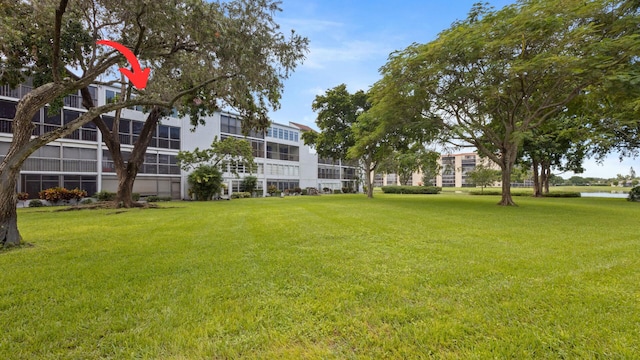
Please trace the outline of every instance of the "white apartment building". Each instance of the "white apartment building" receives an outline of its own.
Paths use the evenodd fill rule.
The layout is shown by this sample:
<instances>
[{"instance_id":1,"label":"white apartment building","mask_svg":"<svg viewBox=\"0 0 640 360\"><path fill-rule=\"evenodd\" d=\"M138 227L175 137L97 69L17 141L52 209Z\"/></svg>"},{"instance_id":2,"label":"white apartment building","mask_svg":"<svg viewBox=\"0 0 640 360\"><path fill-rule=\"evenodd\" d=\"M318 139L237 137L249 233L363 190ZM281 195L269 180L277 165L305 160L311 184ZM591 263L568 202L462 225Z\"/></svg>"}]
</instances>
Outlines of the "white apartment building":
<instances>
[{"instance_id":1,"label":"white apartment building","mask_svg":"<svg viewBox=\"0 0 640 360\"><path fill-rule=\"evenodd\" d=\"M435 179L435 185L439 187L475 187L475 184L471 183L468 178L467 173L475 169L477 165L481 164L489 168L499 169L499 167L491 161L485 158L481 158L477 153L461 153L457 154L443 154L440 158L438 162L440 166L440 172ZM405 184L401 184L398 174L376 174L374 178L374 186L398 185L423 185L423 178L422 173L418 172L413 174L409 182ZM494 186L500 186L499 182Z\"/></svg>"},{"instance_id":2,"label":"white apartment building","mask_svg":"<svg viewBox=\"0 0 640 360\"><path fill-rule=\"evenodd\" d=\"M236 169L240 178L233 175L227 165L224 177L229 192L239 192L243 176L253 175L258 178L258 189L265 194L268 186L273 185L280 190L312 187L338 189L351 186L355 188L356 168L339 163L328 166L301 140L301 132L309 129L303 125L292 123L288 125L274 123L263 133L252 132L246 138L241 131L241 119L235 114L219 112L205 119L207 125L200 125L192 132L189 119L170 116L162 119L146 152L145 159L134 184L134 192L164 196L170 196L175 199L186 198L188 193L187 173L180 169L175 158L180 150L191 151L197 147L201 149L208 148L216 136L219 140L230 136L244 138L251 142L258 171L251 174L244 169ZM37 151L24 162L17 191L29 193L31 198L36 198L39 191L56 186L85 189L90 195L102 190L115 191L118 185L112 159L99 131L93 123L88 123L67 137L52 142ZM27 83L12 89L7 86L0 86L0 162L7 152L12 136L12 121L17 101L33 88ZM32 119L35 126L34 135L45 133L63 125L76 118L84 111L79 94L71 94L64 99L64 108L58 113L51 115L45 107ZM146 115L140 107L122 110L119 132L123 155L127 158L142 129ZM104 104L119 95L119 89L105 86L91 86L90 90L97 105ZM113 113L102 116L108 124L113 121ZM338 170L328 175L327 167Z\"/></svg>"}]
</instances>

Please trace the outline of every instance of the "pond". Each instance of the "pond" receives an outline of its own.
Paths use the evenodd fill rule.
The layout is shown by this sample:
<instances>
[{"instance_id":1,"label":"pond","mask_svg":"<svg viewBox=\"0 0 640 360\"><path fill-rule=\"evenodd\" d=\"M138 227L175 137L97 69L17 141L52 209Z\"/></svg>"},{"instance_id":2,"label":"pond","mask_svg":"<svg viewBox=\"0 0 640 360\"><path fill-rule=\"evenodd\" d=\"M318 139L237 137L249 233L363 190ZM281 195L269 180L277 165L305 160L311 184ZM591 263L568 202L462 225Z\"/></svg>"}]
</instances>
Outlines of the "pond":
<instances>
[{"instance_id":1,"label":"pond","mask_svg":"<svg viewBox=\"0 0 640 360\"><path fill-rule=\"evenodd\" d=\"M595 197L614 198L627 198L628 194L627 193L623 193L617 192L611 191L613 192L582 192L581 195L583 197Z\"/></svg>"}]
</instances>

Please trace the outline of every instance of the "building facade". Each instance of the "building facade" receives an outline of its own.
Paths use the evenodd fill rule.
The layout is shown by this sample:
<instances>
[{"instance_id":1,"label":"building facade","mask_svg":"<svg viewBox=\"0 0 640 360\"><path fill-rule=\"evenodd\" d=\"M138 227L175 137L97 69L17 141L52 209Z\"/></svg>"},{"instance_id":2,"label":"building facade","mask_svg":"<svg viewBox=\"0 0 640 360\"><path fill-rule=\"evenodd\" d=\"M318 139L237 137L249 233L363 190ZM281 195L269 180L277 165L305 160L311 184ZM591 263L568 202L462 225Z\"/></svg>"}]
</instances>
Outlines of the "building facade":
<instances>
[{"instance_id":1,"label":"building facade","mask_svg":"<svg viewBox=\"0 0 640 360\"><path fill-rule=\"evenodd\" d=\"M251 144L258 169L252 173L243 168L231 169L228 163L222 163L224 180L227 186L227 192L239 192L243 177L251 175L258 178L258 190L265 194L270 185L280 190L312 187L337 189L356 182L356 167L343 164L326 164L301 140L302 125L292 123L288 125L274 123L264 132L252 132L247 136L242 135L240 118L232 113L218 112L206 118L206 124L192 131L189 119L170 116L163 118L157 128L135 182L133 191L147 195L169 196L175 199L187 198L188 190L187 173L181 170L176 160L177 152L208 148L215 138L235 137L246 138ZM91 121L70 135L52 142L39 149L26 160L22 168L17 191L29 193L31 198L36 198L39 191L52 187L61 186L69 189L78 188L85 190L91 195L101 190L116 191L118 183L112 158L97 127ZM12 89L7 86L0 86L0 162L8 151L12 136L12 123L17 102L33 88L27 83ZM33 134L38 135L58 128L80 116L86 110L81 107L82 100L79 93L65 97L63 110L53 113L46 107L40 110L32 120L35 126ZM122 110L118 134L124 159L128 159L147 116L140 107ZM119 96L119 89L105 86L91 86L90 91L97 105L104 104ZM102 115L108 126L114 121L113 113Z\"/></svg>"},{"instance_id":2,"label":"building facade","mask_svg":"<svg viewBox=\"0 0 640 360\"><path fill-rule=\"evenodd\" d=\"M475 187L476 185L469 180L467 173L475 169L477 165L481 164L492 169L500 169L497 165L491 161L485 158L481 158L477 153L462 153L458 154L445 154L441 156L438 162L440 166L440 172L435 178L429 181L439 187ZM373 181L374 186L399 185L424 185L423 173L417 172L412 175L408 182L401 184L400 178L395 174L375 174ZM496 182L495 186L500 186L501 182Z\"/></svg>"},{"instance_id":3,"label":"building facade","mask_svg":"<svg viewBox=\"0 0 640 360\"><path fill-rule=\"evenodd\" d=\"M459 154L446 154L441 156L439 163L441 169L440 173L436 178L436 186L443 187L474 187L476 186L468 177L467 173L475 169L477 165L482 165L489 168L495 169L499 169L498 166L487 158L482 158L476 153L461 153ZM494 186L500 186L499 181Z\"/></svg>"}]
</instances>

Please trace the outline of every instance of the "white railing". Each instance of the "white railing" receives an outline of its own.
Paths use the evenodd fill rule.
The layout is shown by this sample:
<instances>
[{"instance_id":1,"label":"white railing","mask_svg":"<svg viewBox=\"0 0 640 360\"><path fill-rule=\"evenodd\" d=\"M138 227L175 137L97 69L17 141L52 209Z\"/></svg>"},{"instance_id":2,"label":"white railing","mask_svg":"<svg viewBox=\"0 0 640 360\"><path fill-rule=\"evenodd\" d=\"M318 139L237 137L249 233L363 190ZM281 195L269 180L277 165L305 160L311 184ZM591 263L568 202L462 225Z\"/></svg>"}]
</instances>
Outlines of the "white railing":
<instances>
[{"instance_id":1,"label":"white railing","mask_svg":"<svg viewBox=\"0 0 640 360\"><path fill-rule=\"evenodd\" d=\"M31 86L23 85L22 84L13 89L11 89L9 85L6 85L0 86L0 96L4 96L9 97L20 99L23 97L33 89Z\"/></svg>"}]
</instances>

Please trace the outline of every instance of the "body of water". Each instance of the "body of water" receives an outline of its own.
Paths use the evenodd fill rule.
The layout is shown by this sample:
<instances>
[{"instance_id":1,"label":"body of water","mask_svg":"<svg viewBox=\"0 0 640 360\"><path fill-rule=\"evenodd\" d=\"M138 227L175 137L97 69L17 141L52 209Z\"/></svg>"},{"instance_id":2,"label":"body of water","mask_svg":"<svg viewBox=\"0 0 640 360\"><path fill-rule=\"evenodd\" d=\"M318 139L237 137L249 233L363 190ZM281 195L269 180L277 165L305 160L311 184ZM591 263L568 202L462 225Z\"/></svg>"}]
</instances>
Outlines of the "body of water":
<instances>
[{"instance_id":1,"label":"body of water","mask_svg":"<svg viewBox=\"0 0 640 360\"><path fill-rule=\"evenodd\" d=\"M615 198L627 198L628 194L624 193L614 192L582 192L581 195L583 197L596 197Z\"/></svg>"}]
</instances>

